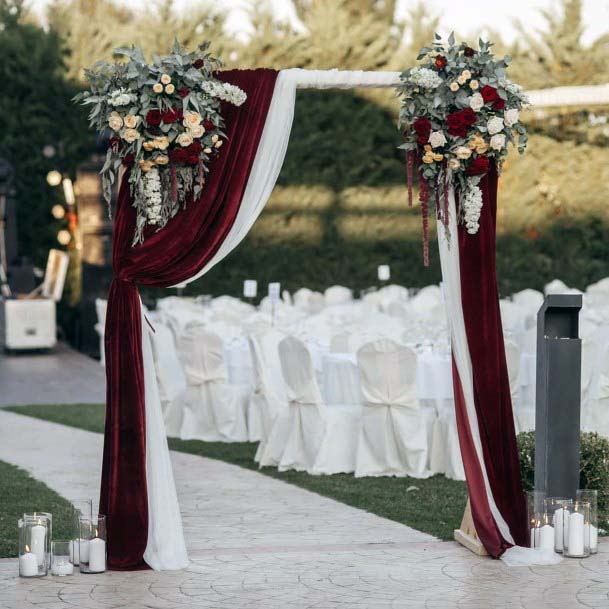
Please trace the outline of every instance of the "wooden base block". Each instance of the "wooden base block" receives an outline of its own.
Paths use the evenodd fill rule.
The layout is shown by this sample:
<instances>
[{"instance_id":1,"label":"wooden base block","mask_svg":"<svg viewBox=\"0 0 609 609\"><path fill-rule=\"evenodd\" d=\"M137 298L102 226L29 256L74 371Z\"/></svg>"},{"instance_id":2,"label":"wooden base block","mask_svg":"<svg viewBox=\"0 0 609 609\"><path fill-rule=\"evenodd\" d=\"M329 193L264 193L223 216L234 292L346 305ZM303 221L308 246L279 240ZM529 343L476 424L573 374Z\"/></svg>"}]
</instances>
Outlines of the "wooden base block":
<instances>
[{"instance_id":1,"label":"wooden base block","mask_svg":"<svg viewBox=\"0 0 609 609\"><path fill-rule=\"evenodd\" d=\"M488 554L478 537L474 526L469 498L468 499L460 528L454 530L454 538L456 542L462 545L477 555L484 556Z\"/></svg>"}]
</instances>

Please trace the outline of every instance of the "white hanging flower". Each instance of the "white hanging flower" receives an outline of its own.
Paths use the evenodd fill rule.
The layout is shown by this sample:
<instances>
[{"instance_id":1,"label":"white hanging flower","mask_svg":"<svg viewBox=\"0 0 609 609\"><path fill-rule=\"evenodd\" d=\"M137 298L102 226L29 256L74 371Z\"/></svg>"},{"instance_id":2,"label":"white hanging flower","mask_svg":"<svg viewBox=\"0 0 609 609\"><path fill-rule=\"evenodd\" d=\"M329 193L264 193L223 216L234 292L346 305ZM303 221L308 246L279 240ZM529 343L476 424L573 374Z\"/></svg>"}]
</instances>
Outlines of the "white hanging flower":
<instances>
[{"instance_id":1,"label":"white hanging flower","mask_svg":"<svg viewBox=\"0 0 609 609\"><path fill-rule=\"evenodd\" d=\"M443 132L441 131L432 131L429 137L429 142L433 148L441 147L446 144L447 140Z\"/></svg>"},{"instance_id":2,"label":"white hanging flower","mask_svg":"<svg viewBox=\"0 0 609 609\"><path fill-rule=\"evenodd\" d=\"M112 91L109 95L108 104L112 106L122 106L130 104L132 100L133 96L129 93L123 88Z\"/></svg>"},{"instance_id":3,"label":"white hanging flower","mask_svg":"<svg viewBox=\"0 0 609 609\"><path fill-rule=\"evenodd\" d=\"M492 118L487 122L487 126L488 132L491 135L498 133L503 130L504 126L504 120L500 117L497 116Z\"/></svg>"},{"instance_id":4,"label":"white hanging flower","mask_svg":"<svg viewBox=\"0 0 609 609\"><path fill-rule=\"evenodd\" d=\"M428 68L413 68L410 73L409 79L414 84L423 88L430 89L435 89L443 83L443 79L435 71Z\"/></svg>"},{"instance_id":5,"label":"white hanging flower","mask_svg":"<svg viewBox=\"0 0 609 609\"><path fill-rule=\"evenodd\" d=\"M473 234L477 233L479 229L479 220L481 211L483 204L482 192L477 183L478 178L468 178L465 194L463 198L462 205L465 225L468 233Z\"/></svg>"},{"instance_id":6,"label":"white hanging flower","mask_svg":"<svg viewBox=\"0 0 609 609\"><path fill-rule=\"evenodd\" d=\"M154 167L143 175L143 185L144 197L146 204L146 212L147 222L152 225L158 224L161 220L161 207L162 203L161 184L161 180L158 168Z\"/></svg>"},{"instance_id":7,"label":"white hanging flower","mask_svg":"<svg viewBox=\"0 0 609 609\"><path fill-rule=\"evenodd\" d=\"M246 101L247 97L246 93L237 86L227 83L223 83L216 81L205 81L201 83L201 89L207 93L212 97L226 101L236 106L240 106Z\"/></svg>"},{"instance_id":8,"label":"white hanging flower","mask_svg":"<svg viewBox=\"0 0 609 609\"><path fill-rule=\"evenodd\" d=\"M491 137L490 142L490 147L495 150L500 150L505 147L506 140L506 136L503 134L496 134Z\"/></svg>"},{"instance_id":9,"label":"white hanging flower","mask_svg":"<svg viewBox=\"0 0 609 609\"><path fill-rule=\"evenodd\" d=\"M519 110L516 108L512 108L505 111L504 116L504 122L507 127L511 127L519 121Z\"/></svg>"},{"instance_id":10,"label":"white hanging flower","mask_svg":"<svg viewBox=\"0 0 609 609\"><path fill-rule=\"evenodd\" d=\"M485 103L483 98L480 93L476 93L469 97L469 104L470 108L476 112L478 112L483 108Z\"/></svg>"}]
</instances>

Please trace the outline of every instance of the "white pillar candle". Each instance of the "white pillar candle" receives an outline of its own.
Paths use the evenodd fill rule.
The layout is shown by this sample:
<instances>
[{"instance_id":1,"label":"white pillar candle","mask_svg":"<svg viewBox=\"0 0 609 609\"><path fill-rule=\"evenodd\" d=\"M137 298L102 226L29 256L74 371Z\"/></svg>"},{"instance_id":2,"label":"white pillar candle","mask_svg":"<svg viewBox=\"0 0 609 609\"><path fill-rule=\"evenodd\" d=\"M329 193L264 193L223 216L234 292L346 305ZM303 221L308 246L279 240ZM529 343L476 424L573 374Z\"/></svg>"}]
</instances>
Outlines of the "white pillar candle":
<instances>
[{"instance_id":1,"label":"white pillar candle","mask_svg":"<svg viewBox=\"0 0 609 609\"><path fill-rule=\"evenodd\" d=\"M565 542L568 538L569 520L569 511L564 508L557 508L554 513L555 546L556 551L563 551Z\"/></svg>"},{"instance_id":2,"label":"white pillar candle","mask_svg":"<svg viewBox=\"0 0 609 609\"><path fill-rule=\"evenodd\" d=\"M94 538L89 543L89 571L94 572L102 572L106 570L106 544L104 540L99 538Z\"/></svg>"},{"instance_id":3,"label":"white pillar candle","mask_svg":"<svg viewBox=\"0 0 609 609\"><path fill-rule=\"evenodd\" d=\"M255 298L257 295L257 280L244 280L243 293L244 297L249 298Z\"/></svg>"},{"instance_id":4,"label":"white pillar candle","mask_svg":"<svg viewBox=\"0 0 609 609\"><path fill-rule=\"evenodd\" d=\"M390 278L390 266L388 265L379 265L377 269L377 275L379 280L382 281L388 281Z\"/></svg>"},{"instance_id":5,"label":"white pillar candle","mask_svg":"<svg viewBox=\"0 0 609 609\"><path fill-rule=\"evenodd\" d=\"M539 543L537 547L545 549L549 549L553 550L555 546L555 536L554 527L548 524L546 524L539 529Z\"/></svg>"},{"instance_id":6,"label":"white pillar candle","mask_svg":"<svg viewBox=\"0 0 609 609\"><path fill-rule=\"evenodd\" d=\"M530 546L531 548L535 548L535 532L536 530L533 526L530 530Z\"/></svg>"},{"instance_id":7,"label":"white pillar candle","mask_svg":"<svg viewBox=\"0 0 609 609\"><path fill-rule=\"evenodd\" d=\"M45 562L46 558L45 544L46 536L46 527L41 524L38 524L31 527L30 532L31 530L31 552L36 555L38 561L38 565L42 566Z\"/></svg>"},{"instance_id":8,"label":"white pillar candle","mask_svg":"<svg viewBox=\"0 0 609 609\"><path fill-rule=\"evenodd\" d=\"M29 547L26 545L26 553L19 557L19 572L21 576L29 577L38 575L38 562L37 555L29 551Z\"/></svg>"},{"instance_id":9,"label":"white pillar candle","mask_svg":"<svg viewBox=\"0 0 609 609\"><path fill-rule=\"evenodd\" d=\"M590 551L594 553L598 551L598 531L597 527L593 525L589 525L587 528L588 533L589 541L588 545L590 549Z\"/></svg>"},{"instance_id":10,"label":"white pillar candle","mask_svg":"<svg viewBox=\"0 0 609 609\"><path fill-rule=\"evenodd\" d=\"M87 563L89 560L89 540L80 538L82 539L76 540L78 543L74 547L78 546L79 562Z\"/></svg>"},{"instance_id":11,"label":"white pillar candle","mask_svg":"<svg viewBox=\"0 0 609 609\"><path fill-rule=\"evenodd\" d=\"M584 548L585 526L583 514L575 512L568 516L569 526L567 539L567 546L565 549L569 555L578 556L582 556L584 553Z\"/></svg>"}]
</instances>

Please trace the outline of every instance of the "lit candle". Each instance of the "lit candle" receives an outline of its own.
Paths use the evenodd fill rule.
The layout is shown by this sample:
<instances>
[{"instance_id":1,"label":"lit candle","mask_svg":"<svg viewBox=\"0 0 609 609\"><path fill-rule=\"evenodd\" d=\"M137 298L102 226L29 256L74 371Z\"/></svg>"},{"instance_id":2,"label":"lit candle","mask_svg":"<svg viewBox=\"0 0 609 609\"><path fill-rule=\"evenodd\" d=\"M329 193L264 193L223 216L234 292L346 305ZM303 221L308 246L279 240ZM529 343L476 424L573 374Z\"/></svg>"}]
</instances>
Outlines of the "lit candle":
<instances>
[{"instance_id":1,"label":"lit candle","mask_svg":"<svg viewBox=\"0 0 609 609\"><path fill-rule=\"evenodd\" d=\"M89 541L89 572L102 572L106 570L106 544L104 540L97 537Z\"/></svg>"},{"instance_id":2,"label":"lit candle","mask_svg":"<svg viewBox=\"0 0 609 609\"><path fill-rule=\"evenodd\" d=\"M568 539L569 523L569 511L564 508L558 508L554 513L555 546L556 551L563 551L565 539Z\"/></svg>"},{"instance_id":3,"label":"lit candle","mask_svg":"<svg viewBox=\"0 0 609 609\"><path fill-rule=\"evenodd\" d=\"M35 525L31 527L31 552L36 555L38 561L38 565L41 566L45 563L46 557L45 545L46 535L46 527L42 525L39 520L39 524Z\"/></svg>"},{"instance_id":4,"label":"lit candle","mask_svg":"<svg viewBox=\"0 0 609 609\"><path fill-rule=\"evenodd\" d=\"M27 577L38 576L38 561L37 557L34 553L30 552L30 548L26 544L25 548L26 552L19 557L19 572L21 576Z\"/></svg>"},{"instance_id":5,"label":"lit candle","mask_svg":"<svg viewBox=\"0 0 609 609\"><path fill-rule=\"evenodd\" d=\"M539 542L537 546L544 549L549 549L554 550L555 542L555 536L554 527L548 524L542 526L539 530Z\"/></svg>"},{"instance_id":6,"label":"lit candle","mask_svg":"<svg viewBox=\"0 0 609 609\"><path fill-rule=\"evenodd\" d=\"M583 514L575 512L568 517L569 524L567 542L567 550L569 555L578 556L582 556L584 553L584 548L585 526Z\"/></svg>"}]
</instances>

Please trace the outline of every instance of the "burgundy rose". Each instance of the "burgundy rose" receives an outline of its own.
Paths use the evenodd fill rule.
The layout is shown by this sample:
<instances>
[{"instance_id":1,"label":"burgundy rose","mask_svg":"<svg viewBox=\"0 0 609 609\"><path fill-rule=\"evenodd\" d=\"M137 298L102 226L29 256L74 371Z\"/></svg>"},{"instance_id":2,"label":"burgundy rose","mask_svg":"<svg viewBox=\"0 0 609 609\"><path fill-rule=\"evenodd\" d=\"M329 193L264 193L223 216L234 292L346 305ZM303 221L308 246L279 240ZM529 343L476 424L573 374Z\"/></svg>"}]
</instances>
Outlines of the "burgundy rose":
<instances>
[{"instance_id":1,"label":"burgundy rose","mask_svg":"<svg viewBox=\"0 0 609 609\"><path fill-rule=\"evenodd\" d=\"M472 48L468 46L466 47L465 47L463 52L466 57L473 57L475 53L475 50Z\"/></svg>"},{"instance_id":2,"label":"burgundy rose","mask_svg":"<svg viewBox=\"0 0 609 609\"><path fill-rule=\"evenodd\" d=\"M190 91L191 90L186 87L182 87L177 90L178 95L182 98L185 98L189 93Z\"/></svg>"},{"instance_id":3,"label":"burgundy rose","mask_svg":"<svg viewBox=\"0 0 609 609\"><path fill-rule=\"evenodd\" d=\"M466 174L470 176L485 175L488 171L490 166L490 162L488 157L482 155L472 159L468 166L466 170Z\"/></svg>"},{"instance_id":4,"label":"burgundy rose","mask_svg":"<svg viewBox=\"0 0 609 609\"><path fill-rule=\"evenodd\" d=\"M126 167L132 167L134 163L135 159L135 158L134 154L130 153L126 155L125 155L122 160L122 164Z\"/></svg>"},{"instance_id":5,"label":"burgundy rose","mask_svg":"<svg viewBox=\"0 0 609 609\"><path fill-rule=\"evenodd\" d=\"M468 128L476 122L476 113L471 108L467 108L448 115L446 120L449 134L453 136L462 137L466 137Z\"/></svg>"},{"instance_id":6,"label":"burgundy rose","mask_svg":"<svg viewBox=\"0 0 609 609\"><path fill-rule=\"evenodd\" d=\"M447 59L443 56L438 54L435 58L435 65L438 70L442 70L447 64Z\"/></svg>"},{"instance_id":7,"label":"burgundy rose","mask_svg":"<svg viewBox=\"0 0 609 609\"><path fill-rule=\"evenodd\" d=\"M204 61L201 59L197 59L192 64L194 68L199 69L203 67L204 65Z\"/></svg>"},{"instance_id":8,"label":"burgundy rose","mask_svg":"<svg viewBox=\"0 0 609 609\"><path fill-rule=\"evenodd\" d=\"M206 131L211 131L215 129L215 126L212 121L211 121L207 119L203 121L203 126Z\"/></svg>"},{"instance_id":9,"label":"burgundy rose","mask_svg":"<svg viewBox=\"0 0 609 609\"><path fill-rule=\"evenodd\" d=\"M183 113L182 109L178 108L171 108L164 111L161 116L163 123L168 124L174 123L183 120Z\"/></svg>"},{"instance_id":10,"label":"burgundy rose","mask_svg":"<svg viewBox=\"0 0 609 609\"><path fill-rule=\"evenodd\" d=\"M156 109L152 109L154 110L149 110L146 116L146 121L148 125L154 127L158 127L162 120L162 115L160 111Z\"/></svg>"},{"instance_id":11,"label":"burgundy rose","mask_svg":"<svg viewBox=\"0 0 609 609\"><path fill-rule=\"evenodd\" d=\"M417 135L417 142L420 144L425 144L428 142L431 131L431 122L426 117L420 117L415 120L413 124L413 128Z\"/></svg>"},{"instance_id":12,"label":"burgundy rose","mask_svg":"<svg viewBox=\"0 0 609 609\"><path fill-rule=\"evenodd\" d=\"M195 165L198 163L201 150L201 146L200 142L196 141L188 146L184 147L179 146L169 151L169 157L171 162L181 164Z\"/></svg>"},{"instance_id":13,"label":"burgundy rose","mask_svg":"<svg viewBox=\"0 0 609 609\"><path fill-rule=\"evenodd\" d=\"M489 85L485 85L480 91L485 103L493 103L500 99L497 90L493 87Z\"/></svg>"},{"instance_id":14,"label":"burgundy rose","mask_svg":"<svg viewBox=\"0 0 609 609\"><path fill-rule=\"evenodd\" d=\"M499 98L498 100L493 103L493 108L496 110L503 110L505 107L505 102L503 99Z\"/></svg>"}]
</instances>

